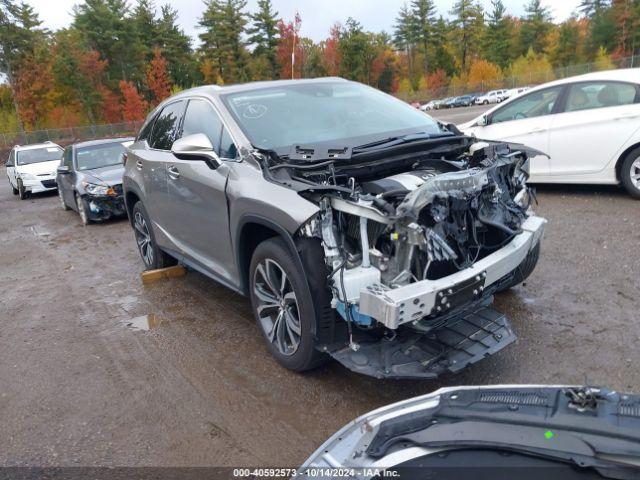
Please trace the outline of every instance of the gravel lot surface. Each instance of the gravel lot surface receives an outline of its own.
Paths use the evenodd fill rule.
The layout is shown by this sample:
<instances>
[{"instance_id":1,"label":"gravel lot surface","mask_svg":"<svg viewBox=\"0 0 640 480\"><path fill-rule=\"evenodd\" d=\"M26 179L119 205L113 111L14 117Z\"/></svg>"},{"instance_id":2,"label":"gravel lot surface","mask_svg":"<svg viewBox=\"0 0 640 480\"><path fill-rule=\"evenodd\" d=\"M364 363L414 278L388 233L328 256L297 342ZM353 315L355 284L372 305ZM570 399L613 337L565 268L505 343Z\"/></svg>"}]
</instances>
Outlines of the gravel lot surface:
<instances>
[{"instance_id":1,"label":"gravel lot surface","mask_svg":"<svg viewBox=\"0 0 640 480\"><path fill-rule=\"evenodd\" d=\"M640 392L639 350L640 338L640 204L615 187L540 187L538 213L549 219L540 262L527 284L498 296L494 307L508 314L519 341L458 375L434 381L381 381L353 374L335 362L302 376L282 369L270 357L252 317L248 301L196 272L143 287L140 278L142 267L130 226L124 219L82 227L77 213L60 209L55 192L21 201L10 192L4 168L0 168L0 275L4 285L0 301L0 417L2 421L1 465L66 466L80 465L233 466L298 465L328 436L352 418L374 408L449 385L513 383L591 383ZM153 326L146 332L126 324L142 325L150 314Z\"/></svg>"}]
</instances>

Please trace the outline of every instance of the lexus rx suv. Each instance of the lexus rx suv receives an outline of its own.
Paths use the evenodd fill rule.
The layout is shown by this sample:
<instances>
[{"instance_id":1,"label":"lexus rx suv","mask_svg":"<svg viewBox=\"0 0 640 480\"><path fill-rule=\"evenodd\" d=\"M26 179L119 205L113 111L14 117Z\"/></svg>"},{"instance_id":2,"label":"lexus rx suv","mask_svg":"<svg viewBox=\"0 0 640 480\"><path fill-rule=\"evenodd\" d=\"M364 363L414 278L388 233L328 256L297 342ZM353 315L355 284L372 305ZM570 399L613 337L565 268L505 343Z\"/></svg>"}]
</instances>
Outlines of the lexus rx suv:
<instances>
[{"instance_id":1,"label":"lexus rx suv","mask_svg":"<svg viewBox=\"0 0 640 480\"><path fill-rule=\"evenodd\" d=\"M296 371L308 370L330 356L354 371L377 377L434 377L446 372L456 372L516 340L506 316L490 308L493 294L524 281L537 262L545 220L532 214L532 196L526 184L529 155L541 154L524 146L497 142L480 142L373 88L336 78L306 80L264 82L222 87L206 86L184 91L162 102L147 119L134 143L128 147L123 183L126 208L145 267L152 270L180 262L250 297L257 323L273 355L284 366Z\"/></svg>"}]
</instances>

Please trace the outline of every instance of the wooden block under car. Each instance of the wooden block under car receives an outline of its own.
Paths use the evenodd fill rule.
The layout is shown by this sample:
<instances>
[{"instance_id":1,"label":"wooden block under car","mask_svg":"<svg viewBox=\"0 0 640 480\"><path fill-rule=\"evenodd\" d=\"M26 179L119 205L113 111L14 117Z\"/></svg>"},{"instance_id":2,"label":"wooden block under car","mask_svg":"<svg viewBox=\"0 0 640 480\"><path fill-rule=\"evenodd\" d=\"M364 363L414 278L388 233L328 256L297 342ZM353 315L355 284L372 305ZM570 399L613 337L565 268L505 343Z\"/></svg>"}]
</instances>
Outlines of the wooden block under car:
<instances>
[{"instance_id":1,"label":"wooden block under car","mask_svg":"<svg viewBox=\"0 0 640 480\"><path fill-rule=\"evenodd\" d=\"M149 284L157 281L161 279L170 278L174 278L184 276L186 273L186 268L180 264L175 266L159 269L145 271L141 273L142 284Z\"/></svg>"}]
</instances>

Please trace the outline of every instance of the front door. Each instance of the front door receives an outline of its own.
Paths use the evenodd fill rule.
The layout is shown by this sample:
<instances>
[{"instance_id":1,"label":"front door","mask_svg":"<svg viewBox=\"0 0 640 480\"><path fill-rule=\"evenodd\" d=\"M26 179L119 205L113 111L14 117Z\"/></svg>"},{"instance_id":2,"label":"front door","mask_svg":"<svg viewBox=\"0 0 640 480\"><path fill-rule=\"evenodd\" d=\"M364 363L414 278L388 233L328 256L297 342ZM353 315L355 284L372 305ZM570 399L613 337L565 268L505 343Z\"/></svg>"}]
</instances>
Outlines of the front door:
<instances>
[{"instance_id":1,"label":"front door","mask_svg":"<svg viewBox=\"0 0 640 480\"><path fill-rule=\"evenodd\" d=\"M226 192L226 182L232 162L223 162L221 166L214 170L201 160L182 160L173 156L167 163L167 182L169 198L167 209L167 228L182 250L186 258L195 262L222 279L232 280L235 263L230 238ZM201 98L190 99L185 114L181 133L182 137L198 133L206 134L216 152L223 160L229 148L221 148L224 126L214 107L208 100Z\"/></svg>"},{"instance_id":2,"label":"front door","mask_svg":"<svg viewBox=\"0 0 640 480\"><path fill-rule=\"evenodd\" d=\"M549 154L549 130L558 98L563 86L556 86L523 95L492 112L487 119L489 123L485 126L473 127L472 131L479 139L498 140L523 144ZM531 181L535 181L536 177L547 175L549 168L549 159L544 156L536 156L530 160Z\"/></svg>"},{"instance_id":3,"label":"front door","mask_svg":"<svg viewBox=\"0 0 640 480\"><path fill-rule=\"evenodd\" d=\"M58 188L62 194L65 202L68 206L75 206L75 193L74 189L75 181L75 172L73 162L73 149L71 145L64 150L61 165L69 167L69 173L57 175Z\"/></svg>"},{"instance_id":4,"label":"front door","mask_svg":"<svg viewBox=\"0 0 640 480\"><path fill-rule=\"evenodd\" d=\"M15 174L15 150L12 150L10 154L9 158L6 163L6 172L10 183L12 187L16 188L17 184Z\"/></svg>"}]
</instances>

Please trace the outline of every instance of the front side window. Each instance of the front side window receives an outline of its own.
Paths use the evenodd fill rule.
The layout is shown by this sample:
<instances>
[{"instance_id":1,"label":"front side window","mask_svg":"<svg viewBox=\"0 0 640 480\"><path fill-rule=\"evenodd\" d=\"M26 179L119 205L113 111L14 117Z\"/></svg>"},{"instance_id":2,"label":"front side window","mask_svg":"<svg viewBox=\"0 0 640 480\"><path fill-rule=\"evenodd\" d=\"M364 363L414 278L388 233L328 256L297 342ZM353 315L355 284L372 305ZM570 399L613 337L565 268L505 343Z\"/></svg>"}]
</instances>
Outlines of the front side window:
<instances>
[{"instance_id":1,"label":"front side window","mask_svg":"<svg viewBox=\"0 0 640 480\"><path fill-rule=\"evenodd\" d=\"M165 106L156 119L154 124L149 143L152 148L162 150L170 150L174 141L177 136L184 105L184 101L178 101Z\"/></svg>"},{"instance_id":2,"label":"front side window","mask_svg":"<svg viewBox=\"0 0 640 480\"><path fill-rule=\"evenodd\" d=\"M12 151L10 154L5 166L8 167L13 167L14 165L15 151Z\"/></svg>"},{"instance_id":3,"label":"front side window","mask_svg":"<svg viewBox=\"0 0 640 480\"><path fill-rule=\"evenodd\" d=\"M91 146L78 148L76 151L76 163L78 171L90 170L110 166L122 164L122 155L125 151L124 145L119 142L110 143Z\"/></svg>"},{"instance_id":4,"label":"front side window","mask_svg":"<svg viewBox=\"0 0 640 480\"><path fill-rule=\"evenodd\" d=\"M561 90L563 86L557 86L538 91L522 96L499 109L495 111L491 117L491 124L509 121L531 118L547 115L552 112Z\"/></svg>"},{"instance_id":5,"label":"front side window","mask_svg":"<svg viewBox=\"0 0 640 480\"><path fill-rule=\"evenodd\" d=\"M338 146L355 146L397 135L413 133L424 133L436 136L448 135L437 122L420 111L375 89L354 83L324 82L320 83L305 83L224 94L222 99L238 125L255 147L284 151L295 145L310 145L329 142Z\"/></svg>"},{"instance_id":6,"label":"front side window","mask_svg":"<svg viewBox=\"0 0 640 480\"><path fill-rule=\"evenodd\" d=\"M571 85L569 89L565 111L569 112L632 104L637 102L637 89L635 85L621 82L585 82Z\"/></svg>"},{"instance_id":7,"label":"front side window","mask_svg":"<svg viewBox=\"0 0 640 480\"><path fill-rule=\"evenodd\" d=\"M60 160L63 152L61 148L56 146L51 147L46 147L34 149L24 150L17 152L17 165L25 165L51 161Z\"/></svg>"},{"instance_id":8,"label":"front side window","mask_svg":"<svg viewBox=\"0 0 640 480\"><path fill-rule=\"evenodd\" d=\"M189 100L182 129L182 137L200 133L206 135L210 141L215 152L220 156L220 142L223 124L213 107L205 100L197 99Z\"/></svg>"}]
</instances>

